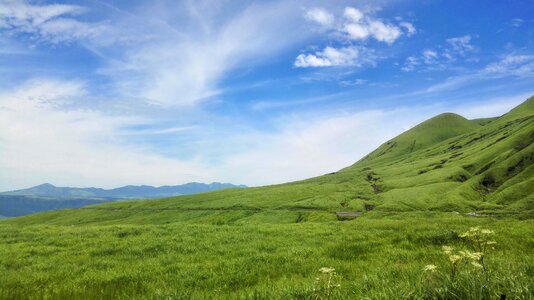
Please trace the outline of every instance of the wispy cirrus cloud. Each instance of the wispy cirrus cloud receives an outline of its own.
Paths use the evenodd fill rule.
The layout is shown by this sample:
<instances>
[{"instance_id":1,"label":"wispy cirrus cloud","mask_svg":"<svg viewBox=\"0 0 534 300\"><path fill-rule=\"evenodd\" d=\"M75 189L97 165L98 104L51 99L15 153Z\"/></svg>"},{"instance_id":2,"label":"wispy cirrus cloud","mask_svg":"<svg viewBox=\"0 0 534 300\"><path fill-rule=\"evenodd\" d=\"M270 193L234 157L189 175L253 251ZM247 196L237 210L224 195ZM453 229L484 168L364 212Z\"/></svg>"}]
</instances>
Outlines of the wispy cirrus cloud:
<instances>
[{"instance_id":1,"label":"wispy cirrus cloud","mask_svg":"<svg viewBox=\"0 0 534 300\"><path fill-rule=\"evenodd\" d=\"M519 18L513 18L513 19L509 21L509 25L513 27L516 27L517 28L522 26L525 22L523 19Z\"/></svg>"},{"instance_id":2,"label":"wispy cirrus cloud","mask_svg":"<svg viewBox=\"0 0 534 300\"><path fill-rule=\"evenodd\" d=\"M420 94L425 93L437 93L460 88L470 83L505 78L530 78L534 77L534 55L526 54L512 54L514 53L505 55L496 61L488 64L482 68L471 71L471 72L456 76L452 76L441 82L433 85L420 91L416 92Z\"/></svg>"},{"instance_id":3,"label":"wispy cirrus cloud","mask_svg":"<svg viewBox=\"0 0 534 300\"><path fill-rule=\"evenodd\" d=\"M492 63L486 66L483 72L484 75L501 76L534 77L534 55L526 54L510 54L505 56L500 61Z\"/></svg>"},{"instance_id":4,"label":"wispy cirrus cloud","mask_svg":"<svg viewBox=\"0 0 534 300\"><path fill-rule=\"evenodd\" d=\"M286 28L297 28L302 21L297 17L300 10L297 1L273 1L262 3L234 3L227 1L224 5L210 1L202 1L174 3L175 9L169 10L164 2L134 6L127 12L122 9L111 10L112 18L104 18L94 21L86 21L83 17L91 9L77 5L49 4L36 5L20 0L8 0L0 3L0 30L10 35L25 34L33 41L54 44L78 43L100 57L105 64L97 70L98 74L109 78L115 91L114 96L141 98L150 103L162 106L194 106L221 93L219 84L224 75L244 65L248 67L262 62L284 49L306 38L306 32L298 30L288 32Z\"/></svg>"},{"instance_id":5,"label":"wispy cirrus cloud","mask_svg":"<svg viewBox=\"0 0 534 300\"><path fill-rule=\"evenodd\" d=\"M465 36L454 37L446 39L445 43L437 46L433 48L429 48L422 50L420 55L413 55L406 58L401 70L405 72L410 72L419 69L429 70L434 69L443 69L451 65L451 64L459 59L465 58L470 54L476 52L476 48L472 43L472 36L468 35L463 35Z\"/></svg>"},{"instance_id":6,"label":"wispy cirrus cloud","mask_svg":"<svg viewBox=\"0 0 534 300\"><path fill-rule=\"evenodd\" d=\"M76 17L86 12L86 8L78 5L58 4L49 4L37 5L31 4L23 0L5 0L0 3L0 29L10 35L25 34L29 35L30 39L40 42L55 44L85 39L89 39L95 42L106 35L109 29L105 24L93 23L85 22L77 20Z\"/></svg>"},{"instance_id":7,"label":"wispy cirrus cloud","mask_svg":"<svg viewBox=\"0 0 534 300\"><path fill-rule=\"evenodd\" d=\"M260 63L284 49L307 37L299 31L292 31L287 34L287 28L299 26L293 17L299 8L294 1L278 1L252 4L233 10L232 4L228 8L220 7L205 7L206 2L181 2L180 16L169 12L149 11L138 18L142 20L159 18L161 22L151 23L152 30L160 32L157 39L131 47L120 60L120 64L113 64L101 69L101 73L111 77L121 85L121 93L133 96L142 96L149 102L165 106L194 106L218 95L221 91L219 84L224 75L246 64L247 67ZM187 28L178 35L173 28ZM167 27L172 26L172 30Z\"/></svg>"}]
</instances>

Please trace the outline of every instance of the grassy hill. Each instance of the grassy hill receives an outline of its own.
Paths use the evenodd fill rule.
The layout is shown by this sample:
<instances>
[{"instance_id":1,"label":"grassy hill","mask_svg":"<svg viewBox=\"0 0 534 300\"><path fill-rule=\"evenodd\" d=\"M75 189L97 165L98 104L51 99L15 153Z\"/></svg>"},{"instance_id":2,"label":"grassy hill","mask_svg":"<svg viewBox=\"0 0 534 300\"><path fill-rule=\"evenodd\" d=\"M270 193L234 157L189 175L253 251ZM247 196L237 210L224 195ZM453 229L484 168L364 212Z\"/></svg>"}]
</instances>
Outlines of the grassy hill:
<instances>
[{"instance_id":1,"label":"grassy hill","mask_svg":"<svg viewBox=\"0 0 534 300\"><path fill-rule=\"evenodd\" d=\"M534 97L499 118L469 120L449 112L430 119L387 142L355 164L337 172L297 182L263 187L220 191L148 201L124 201L31 215L0 221L0 271L7 275L0 278L0 295L10 299L31 297L72 298L161 298L181 299L198 298L288 299L365 298L373 299L414 298L466 299L497 298L504 293L511 298L524 299L534 296L530 278L534 275L534 221ZM483 272L464 265L457 275L464 281L450 277L450 262L441 250L441 246L470 247L461 234L473 226L481 226L495 231L496 245ZM364 211L360 218L345 222L337 221L335 211ZM430 276L422 271L426 264L436 264L440 272ZM325 277L339 282L340 287L326 289L322 282ZM317 272L321 267L334 267L337 274ZM466 212L476 212L480 217L466 217ZM436 285L431 292L427 288Z\"/></svg>"},{"instance_id":2,"label":"grassy hill","mask_svg":"<svg viewBox=\"0 0 534 300\"><path fill-rule=\"evenodd\" d=\"M343 210L365 210L365 206L375 206L377 211L457 211L461 212L478 211L485 213L510 213L531 215L534 208L531 196L534 192L533 160L534 156L534 97L530 99L507 114L490 122L470 121L458 115L449 113L439 115L418 125L384 144L367 156L353 165L340 171L310 179L286 184L238 190L229 190L155 200L150 202L132 201L105 204L72 211L62 211L12 220L20 224L40 222L68 224L72 223L137 222L161 223L190 220L194 222L234 222L241 219L245 221L259 221L288 222L335 218L333 212Z\"/></svg>"}]
</instances>

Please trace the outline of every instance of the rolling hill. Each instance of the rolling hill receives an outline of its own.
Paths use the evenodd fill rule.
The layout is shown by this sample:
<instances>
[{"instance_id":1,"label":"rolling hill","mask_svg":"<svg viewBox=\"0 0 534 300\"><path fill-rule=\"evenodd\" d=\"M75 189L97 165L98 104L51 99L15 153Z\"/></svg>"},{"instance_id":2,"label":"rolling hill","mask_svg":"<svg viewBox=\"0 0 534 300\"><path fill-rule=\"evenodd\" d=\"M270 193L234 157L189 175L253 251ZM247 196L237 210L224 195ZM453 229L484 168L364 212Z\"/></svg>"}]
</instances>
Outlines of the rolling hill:
<instances>
[{"instance_id":1,"label":"rolling hill","mask_svg":"<svg viewBox=\"0 0 534 300\"><path fill-rule=\"evenodd\" d=\"M129 200L47 212L0 221L0 298L13 299L373 299L503 299L532 299L534 211L534 96L505 115L495 118L471 120L449 113L430 119L394 138L351 166L330 174L291 183L244 189L232 189L146 201ZM483 269L463 258L457 265L443 249L485 258ZM483 251L465 237L469 229L492 236ZM362 211L362 216L350 221L338 221L335 212Z\"/></svg>"},{"instance_id":2,"label":"rolling hill","mask_svg":"<svg viewBox=\"0 0 534 300\"><path fill-rule=\"evenodd\" d=\"M333 218L333 212L343 210L362 210L375 206L377 211L448 211L492 213L532 214L534 207L534 104L534 96L503 116L482 122L475 120L470 121L456 114L446 113L426 121L383 144L379 148L351 166L333 173L301 181L278 185L254 188L218 191L204 194L162 199L149 202L133 201L110 203L78 210L57 212L14 220L18 223L48 222L53 223L69 223L73 220L83 223L104 222L136 222L137 217L153 223L190 220L196 222L207 220L222 222L234 222L238 220L272 220L288 222L312 220L319 218Z\"/></svg>"}]
</instances>

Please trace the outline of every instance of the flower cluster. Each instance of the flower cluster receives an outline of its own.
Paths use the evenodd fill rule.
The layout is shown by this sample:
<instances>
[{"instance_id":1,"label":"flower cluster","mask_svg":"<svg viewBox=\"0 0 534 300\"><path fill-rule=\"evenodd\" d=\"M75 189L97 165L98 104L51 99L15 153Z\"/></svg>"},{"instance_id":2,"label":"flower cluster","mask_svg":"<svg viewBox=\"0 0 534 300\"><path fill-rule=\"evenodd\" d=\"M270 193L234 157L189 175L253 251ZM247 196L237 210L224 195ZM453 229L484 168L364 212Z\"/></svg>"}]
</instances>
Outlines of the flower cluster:
<instances>
[{"instance_id":1,"label":"flower cluster","mask_svg":"<svg viewBox=\"0 0 534 300\"><path fill-rule=\"evenodd\" d=\"M472 227L467 231L460 235L459 236L473 243L479 252L485 252L489 248L493 249L493 245L497 243L489 238L494 235L494 231L485 229L481 229L478 227Z\"/></svg>"},{"instance_id":2,"label":"flower cluster","mask_svg":"<svg viewBox=\"0 0 534 300\"><path fill-rule=\"evenodd\" d=\"M450 264L450 279L454 281L459 273L464 267L469 266L473 267L477 270L483 270L487 277L489 276L489 272L485 258L489 249L493 249L493 245L497 243L489 238L494 235L494 231L477 227L472 227L467 231L459 235L466 243L464 243L472 249L459 249L457 250L450 246L443 246L442 251L447 257ZM431 264L425 266L422 270L426 273L437 273L438 267L432 264Z\"/></svg>"},{"instance_id":3,"label":"flower cluster","mask_svg":"<svg viewBox=\"0 0 534 300\"><path fill-rule=\"evenodd\" d=\"M433 272L431 273L437 272L437 266L432 264L428 264L430 265L427 265L422 269L426 272Z\"/></svg>"},{"instance_id":4,"label":"flower cluster","mask_svg":"<svg viewBox=\"0 0 534 300\"><path fill-rule=\"evenodd\" d=\"M454 267L463 262L469 263L473 266L477 268L483 268L483 265L481 263L483 259L483 252L474 252L467 250L461 250L455 253L453 248L449 246L443 246L442 248L443 252L447 255L449 260Z\"/></svg>"},{"instance_id":5,"label":"flower cluster","mask_svg":"<svg viewBox=\"0 0 534 300\"><path fill-rule=\"evenodd\" d=\"M327 267L323 267L319 269L320 272L326 274L335 274L335 270L336 269Z\"/></svg>"},{"instance_id":6,"label":"flower cluster","mask_svg":"<svg viewBox=\"0 0 534 300\"><path fill-rule=\"evenodd\" d=\"M331 297L335 291L335 289L339 288L341 285L338 283L340 279L336 272L334 268L328 267L323 267L318 270L322 274L316 278L315 285L313 289L314 299L322 299L327 298L327 299Z\"/></svg>"}]
</instances>

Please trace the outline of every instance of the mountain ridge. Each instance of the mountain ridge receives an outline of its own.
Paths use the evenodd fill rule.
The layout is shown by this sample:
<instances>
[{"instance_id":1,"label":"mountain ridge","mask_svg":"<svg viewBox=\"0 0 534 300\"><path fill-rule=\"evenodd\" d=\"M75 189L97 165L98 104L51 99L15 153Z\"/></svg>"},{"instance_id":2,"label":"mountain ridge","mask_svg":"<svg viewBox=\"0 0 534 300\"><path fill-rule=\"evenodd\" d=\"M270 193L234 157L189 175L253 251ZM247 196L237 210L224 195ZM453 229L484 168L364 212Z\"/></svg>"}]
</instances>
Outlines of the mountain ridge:
<instances>
[{"instance_id":1,"label":"mountain ridge","mask_svg":"<svg viewBox=\"0 0 534 300\"><path fill-rule=\"evenodd\" d=\"M128 185L110 189L106 189L93 187L84 188L72 187L61 187L48 183L44 183L39 185L24 189L2 192L0 192L0 195L10 195L47 197L85 197L106 198L129 199L151 198L171 196L176 196L182 194L186 194L211 191L226 188L245 188L248 186L242 185L236 185L229 183L223 183L217 182L207 183L192 182L179 185L164 185L160 186L140 185Z\"/></svg>"},{"instance_id":2,"label":"mountain ridge","mask_svg":"<svg viewBox=\"0 0 534 300\"><path fill-rule=\"evenodd\" d=\"M138 186L130 185L112 189L105 189L92 187L86 188L57 187L49 183L41 184L30 188L0 193L0 215L7 217L15 217L40 212L60 209L73 208L78 208L83 206L115 201L121 201L132 199L162 198L166 197L199 193L232 188L244 188L247 186L215 182L208 184L193 182L180 185L172 186L164 186L156 187L145 185Z\"/></svg>"}]
</instances>

